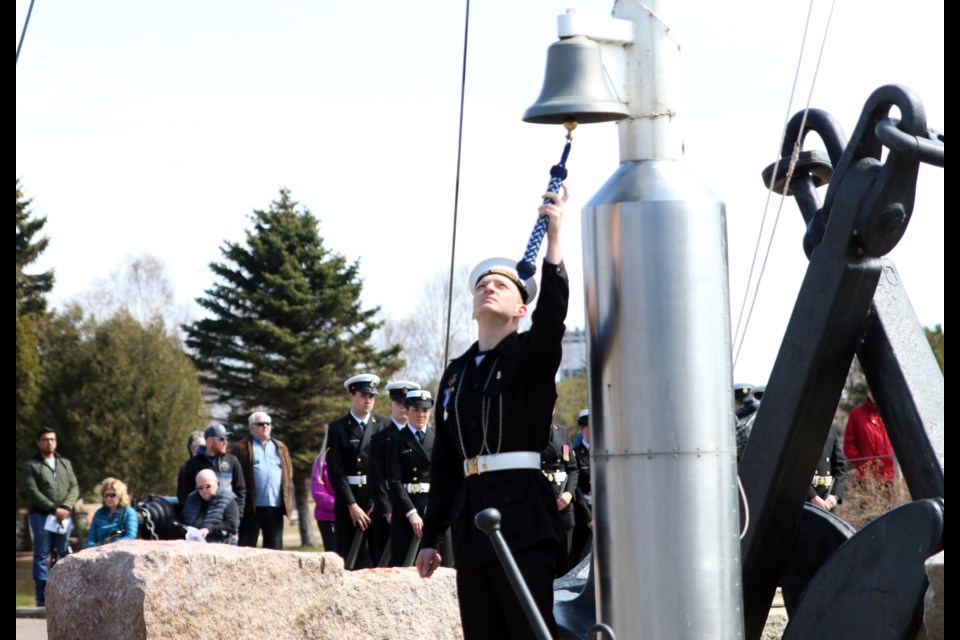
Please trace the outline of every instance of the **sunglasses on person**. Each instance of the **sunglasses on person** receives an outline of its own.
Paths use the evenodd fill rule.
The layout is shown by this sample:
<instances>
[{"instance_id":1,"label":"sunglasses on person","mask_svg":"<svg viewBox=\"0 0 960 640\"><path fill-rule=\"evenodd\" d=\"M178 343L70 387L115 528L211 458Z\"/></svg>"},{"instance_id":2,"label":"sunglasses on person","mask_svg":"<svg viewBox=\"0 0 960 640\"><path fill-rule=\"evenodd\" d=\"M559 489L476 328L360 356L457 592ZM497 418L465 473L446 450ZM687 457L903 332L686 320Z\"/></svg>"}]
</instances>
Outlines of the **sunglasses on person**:
<instances>
[{"instance_id":1,"label":"sunglasses on person","mask_svg":"<svg viewBox=\"0 0 960 640\"><path fill-rule=\"evenodd\" d=\"M104 499L111 498L116 498L118 494L114 493L104 493L103 496Z\"/></svg>"},{"instance_id":2,"label":"sunglasses on person","mask_svg":"<svg viewBox=\"0 0 960 640\"><path fill-rule=\"evenodd\" d=\"M262 427L267 426L271 426L271 422L254 422L253 425L256 426Z\"/></svg>"},{"instance_id":3,"label":"sunglasses on person","mask_svg":"<svg viewBox=\"0 0 960 640\"><path fill-rule=\"evenodd\" d=\"M198 485L198 489L201 490L208 490L212 488L214 486L211 484L201 484L203 485Z\"/></svg>"}]
</instances>

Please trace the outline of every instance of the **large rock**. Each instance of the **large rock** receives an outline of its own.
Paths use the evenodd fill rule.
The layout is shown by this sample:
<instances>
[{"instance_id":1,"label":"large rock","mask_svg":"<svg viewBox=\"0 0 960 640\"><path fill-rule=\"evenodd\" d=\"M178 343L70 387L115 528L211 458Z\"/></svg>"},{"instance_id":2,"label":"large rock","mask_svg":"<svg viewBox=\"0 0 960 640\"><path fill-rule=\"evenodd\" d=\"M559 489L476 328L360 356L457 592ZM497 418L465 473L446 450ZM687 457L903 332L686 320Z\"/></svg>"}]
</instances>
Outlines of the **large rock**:
<instances>
[{"instance_id":1,"label":"large rock","mask_svg":"<svg viewBox=\"0 0 960 640\"><path fill-rule=\"evenodd\" d=\"M430 580L421 580L414 569L375 569L345 573L341 558L335 554L280 551L181 541L147 541L135 540L90 549L66 557L52 568L46 592L48 637L52 640L81 638L122 639L202 640L206 638L307 639L461 639L454 571L440 568Z\"/></svg>"}]
</instances>

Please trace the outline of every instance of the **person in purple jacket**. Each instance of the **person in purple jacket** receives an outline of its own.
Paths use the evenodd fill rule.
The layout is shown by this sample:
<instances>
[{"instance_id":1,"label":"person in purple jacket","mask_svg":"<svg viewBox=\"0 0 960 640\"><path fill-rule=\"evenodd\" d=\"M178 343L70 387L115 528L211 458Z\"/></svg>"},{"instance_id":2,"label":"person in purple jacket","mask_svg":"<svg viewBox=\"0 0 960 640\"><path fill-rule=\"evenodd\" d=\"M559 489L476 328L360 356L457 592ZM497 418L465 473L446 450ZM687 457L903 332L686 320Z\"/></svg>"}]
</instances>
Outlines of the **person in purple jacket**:
<instances>
[{"instance_id":1,"label":"person in purple jacket","mask_svg":"<svg viewBox=\"0 0 960 640\"><path fill-rule=\"evenodd\" d=\"M334 505L335 496L329 481L325 457L326 458L327 440L325 435L320 454L316 458L314 462L311 477L311 486L315 504L314 514L321 534L324 551L335 552L336 548Z\"/></svg>"}]
</instances>

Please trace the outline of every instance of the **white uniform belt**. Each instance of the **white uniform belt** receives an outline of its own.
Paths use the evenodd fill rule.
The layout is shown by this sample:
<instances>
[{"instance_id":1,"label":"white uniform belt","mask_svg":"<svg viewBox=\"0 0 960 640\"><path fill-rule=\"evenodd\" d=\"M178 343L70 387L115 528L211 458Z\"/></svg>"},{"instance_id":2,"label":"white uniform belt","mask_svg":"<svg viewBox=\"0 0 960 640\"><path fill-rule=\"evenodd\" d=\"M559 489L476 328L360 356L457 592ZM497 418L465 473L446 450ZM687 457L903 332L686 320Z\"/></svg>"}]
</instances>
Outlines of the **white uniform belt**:
<instances>
[{"instance_id":1,"label":"white uniform belt","mask_svg":"<svg viewBox=\"0 0 960 640\"><path fill-rule=\"evenodd\" d=\"M814 475L812 479L812 487L825 487L829 489L833 486L835 478L832 476L824 476Z\"/></svg>"},{"instance_id":2,"label":"white uniform belt","mask_svg":"<svg viewBox=\"0 0 960 640\"><path fill-rule=\"evenodd\" d=\"M419 483L409 483L404 485L405 490L410 494L414 494L425 493L429 492L430 488L430 483L423 482Z\"/></svg>"},{"instance_id":3,"label":"white uniform belt","mask_svg":"<svg viewBox=\"0 0 960 640\"><path fill-rule=\"evenodd\" d=\"M583 494L583 497L585 501L588 505L592 506L592 495L588 494Z\"/></svg>"},{"instance_id":4,"label":"white uniform belt","mask_svg":"<svg viewBox=\"0 0 960 640\"><path fill-rule=\"evenodd\" d=\"M563 471L548 472L544 471L544 474L549 481L558 485L561 485L566 482L567 477L567 473Z\"/></svg>"},{"instance_id":5,"label":"white uniform belt","mask_svg":"<svg viewBox=\"0 0 960 640\"><path fill-rule=\"evenodd\" d=\"M465 477L495 471L519 469L540 469L540 456L538 452L519 451L479 456L465 460L463 464Z\"/></svg>"},{"instance_id":6,"label":"white uniform belt","mask_svg":"<svg viewBox=\"0 0 960 640\"><path fill-rule=\"evenodd\" d=\"M348 484L358 486L362 486L366 485L368 481L366 476L361 475L359 476L345 476Z\"/></svg>"}]
</instances>

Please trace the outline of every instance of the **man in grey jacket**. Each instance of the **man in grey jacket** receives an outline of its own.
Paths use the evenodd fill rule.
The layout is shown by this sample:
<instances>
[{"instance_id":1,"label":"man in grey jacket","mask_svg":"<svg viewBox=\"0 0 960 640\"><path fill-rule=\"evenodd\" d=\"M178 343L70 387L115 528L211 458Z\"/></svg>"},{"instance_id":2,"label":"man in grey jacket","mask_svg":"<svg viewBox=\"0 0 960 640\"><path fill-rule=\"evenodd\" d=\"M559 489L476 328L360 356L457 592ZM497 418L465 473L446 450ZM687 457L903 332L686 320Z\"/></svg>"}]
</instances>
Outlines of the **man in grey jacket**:
<instances>
[{"instance_id":1,"label":"man in grey jacket","mask_svg":"<svg viewBox=\"0 0 960 640\"><path fill-rule=\"evenodd\" d=\"M29 518L34 543L33 576L35 587L36 603L39 608L45 606L45 590L48 573L47 560L52 551L55 559L66 555L71 526L71 515L79 495L76 477L69 461L56 453L57 439L56 432L48 427L38 431L36 443L39 452L25 462L22 472L22 484L29 503Z\"/></svg>"}]
</instances>

